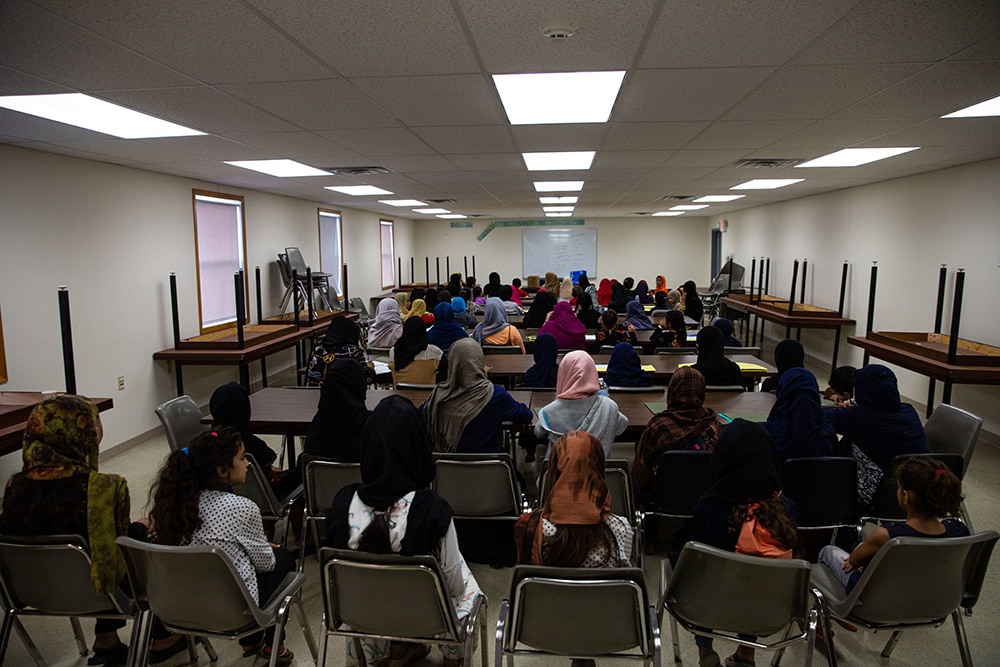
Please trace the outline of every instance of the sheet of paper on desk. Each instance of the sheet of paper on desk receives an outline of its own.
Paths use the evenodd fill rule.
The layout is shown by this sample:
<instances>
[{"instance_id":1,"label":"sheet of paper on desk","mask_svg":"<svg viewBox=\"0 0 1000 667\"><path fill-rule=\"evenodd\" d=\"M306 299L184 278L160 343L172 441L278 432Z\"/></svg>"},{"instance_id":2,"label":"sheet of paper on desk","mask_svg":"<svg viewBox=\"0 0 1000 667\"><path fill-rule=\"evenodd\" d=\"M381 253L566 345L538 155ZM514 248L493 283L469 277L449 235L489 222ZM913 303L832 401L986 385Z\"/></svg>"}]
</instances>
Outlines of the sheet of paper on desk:
<instances>
[{"instance_id":1,"label":"sheet of paper on desk","mask_svg":"<svg viewBox=\"0 0 1000 667\"><path fill-rule=\"evenodd\" d=\"M645 404L650 411L654 414L657 414L667 409L667 402L646 402Z\"/></svg>"},{"instance_id":2,"label":"sheet of paper on desk","mask_svg":"<svg viewBox=\"0 0 1000 667\"><path fill-rule=\"evenodd\" d=\"M378 361L374 361L374 367L376 374L386 374L391 372L388 364Z\"/></svg>"},{"instance_id":3,"label":"sheet of paper on desk","mask_svg":"<svg viewBox=\"0 0 1000 667\"><path fill-rule=\"evenodd\" d=\"M762 366L757 364L741 362L737 362L737 364L741 370L754 371L766 371L766 368Z\"/></svg>"},{"instance_id":4,"label":"sheet of paper on desk","mask_svg":"<svg viewBox=\"0 0 1000 667\"><path fill-rule=\"evenodd\" d=\"M589 334L585 335L585 340L589 342L596 342L596 334Z\"/></svg>"}]
</instances>

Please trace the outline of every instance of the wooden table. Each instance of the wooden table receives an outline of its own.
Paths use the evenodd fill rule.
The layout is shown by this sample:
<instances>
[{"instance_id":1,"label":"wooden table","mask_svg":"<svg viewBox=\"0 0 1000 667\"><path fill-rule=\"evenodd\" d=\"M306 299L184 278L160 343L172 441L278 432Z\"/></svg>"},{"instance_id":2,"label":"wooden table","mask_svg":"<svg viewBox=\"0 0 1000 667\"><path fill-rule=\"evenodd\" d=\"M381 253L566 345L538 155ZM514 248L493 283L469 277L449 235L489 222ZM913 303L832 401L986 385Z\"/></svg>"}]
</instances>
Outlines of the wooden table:
<instances>
[{"instance_id":1,"label":"wooden table","mask_svg":"<svg viewBox=\"0 0 1000 667\"><path fill-rule=\"evenodd\" d=\"M184 395L182 365L234 365L239 367L241 383L249 390L249 363L260 360L263 386L267 387L266 357L294 346L304 340L322 336L330 326L330 319L310 326L304 321L297 330L257 345L247 346L242 349L217 350L205 349L167 349L154 353L153 360L174 362L176 371L178 396ZM356 313L341 315L353 319L358 318Z\"/></svg>"},{"instance_id":2,"label":"wooden table","mask_svg":"<svg viewBox=\"0 0 1000 667\"><path fill-rule=\"evenodd\" d=\"M977 354L960 348L954 364L947 364L947 344L940 342L926 342L920 343L886 335L890 332L870 332L867 337L852 336L848 338L848 343L863 349L873 356L937 380L963 384L1000 384L1000 365L997 358L990 355ZM897 333L896 336L914 336L918 334Z\"/></svg>"},{"instance_id":3,"label":"wooden table","mask_svg":"<svg viewBox=\"0 0 1000 667\"><path fill-rule=\"evenodd\" d=\"M0 456L11 453L21 449L27 419L32 409L43 400L41 392L0 392ZM91 398L90 400L98 407L99 413L113 408L113 400L109 398Z\"/></svg>"},{"instance_id":4,"label":"wooden table","mask_svg":"<svg viewBox=\"0 0 1000 667\"><path fill-rule=\"evenodd\" d=\"M486 363L490 368L489 377L495 381L505 381L523 378L524 374L533 364L533 358L529 355L513 354L509 355L486 355ZM665 384L681 364L694 364L697 360L697 354L671 355L640 355L640 364L653 366L654 370L650 372L654 379ZM726 357L732 361L759 365L763 367L764 371L744 371L742 375L746 378L760 378L778 374L777 369L758 358L750 355L732 355ZM596 365L605 366L609 363L610 355L592 355ZM604 375L605 371L598 370L600 375Z\"/></svg>"},{"instance_id":5,"label":"wooden table","mask_svg":"<svg viewBox=\"0 0 1000 667\"><path fill-rule=\"evenodd\" d=\"M655 344L650 340L653 330L640 330L636 332L637 343L642 349L644 354L653 354L655 349L659 347L667 347L662 343ZM531 354L533 350L534 340L528 340L532 337L537 338L539 329L519 329L527 354ZM592 354L596 354L605 343L599 343L596 339L596 330L586 330L586 350ZM687 345L694 348L697 332L688 330ZM472 330L467 330L470 336Z\"/></svg>"}]
</instances>

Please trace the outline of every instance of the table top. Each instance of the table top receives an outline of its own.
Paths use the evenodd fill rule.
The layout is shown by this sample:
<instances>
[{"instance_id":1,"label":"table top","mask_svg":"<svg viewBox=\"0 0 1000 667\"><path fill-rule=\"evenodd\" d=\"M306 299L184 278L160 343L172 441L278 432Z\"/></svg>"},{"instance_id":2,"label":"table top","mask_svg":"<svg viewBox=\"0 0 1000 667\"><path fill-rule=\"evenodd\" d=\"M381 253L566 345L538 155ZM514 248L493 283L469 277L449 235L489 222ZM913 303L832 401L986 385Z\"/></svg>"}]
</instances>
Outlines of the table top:
<instances>
[{"instance_id":1,"label":"table top","mask_svg":"<svg viewBox=\"0 0 1000 667\"><path fill-rule=\"evenodd\" d=\"M534 363L532 356L515 354L502 355L486 355L486 363L490 368L489 377L494 380L499 380L523 377L525 373ZM663 381L668 380L681 365L696 363L697 354L670 354L668 355L639 355L641 364L653 366L654 370L650 372L654 379ZM764 371L743 371L743 376L749 378L767 377L779 373L776 368L756 357L749 355L731 355L726 357L737 363L754 364L763 367ZM610 355L592 355L600 375L606 373L599 368L609 363Z\"/></svg>"},{"instance_id":2,"label":"table top","mask_svg":"<svg viewBox=\"0 0 1000 667\"><path fill-rule=\"evenodd\" d=\"M0 392L0 455L8 454L21 449L24 431L27 419L33 407L43 400L41 392ZM113 400L109 398L90 398L100 412L113 408Z\"/></svg>"},{"instance_id":3,"label":"table top","mask_svg":"<svg viewBox=\"0 0 1000 667\"><path fill-rule=\"evenodd\" d=\"M937 380L956 382L962 384L1000 384L1000 367L950 365L945 361L930 358L910 349L904 343L885 340L872 340L865 337L851 336L847 339L849 344L862 348L875 357Z\"/></svg>"},{"instance_id":4,"label":"table top","mask_svg":"<svg viewBox=\"0 0 1000 667\"><path fill-rule=\"evenodd\" d=\"M254 346L248 346L243 349L218 350L198 349L177 349L171 348L154 353L153 360L170 361L179 361L186 364L203 365L233 365L255 361L274 353L290 347L302 340L323 335L329 327L330 320L310 326L304 323L295 331ZM351 313L345 317L357 318L357 314Z\"/></svg>"},{"instance_id":5,"label":"table top","mask_svg":"<svg viewBox=\"0 0 1000 667\"><path fill-rule=\"evenodd\" d=\"M780 310L772 306L771 307L748 303L747 298L733 297L720 297L720 302L738 311L751 313L758 316L767 321L795 328L810 328L831 329L840 326L852 326L856 324L855 320L837 315L836 311L829 311L831 315L787 315L787 308Z\"/></svg>"}]
</instances>

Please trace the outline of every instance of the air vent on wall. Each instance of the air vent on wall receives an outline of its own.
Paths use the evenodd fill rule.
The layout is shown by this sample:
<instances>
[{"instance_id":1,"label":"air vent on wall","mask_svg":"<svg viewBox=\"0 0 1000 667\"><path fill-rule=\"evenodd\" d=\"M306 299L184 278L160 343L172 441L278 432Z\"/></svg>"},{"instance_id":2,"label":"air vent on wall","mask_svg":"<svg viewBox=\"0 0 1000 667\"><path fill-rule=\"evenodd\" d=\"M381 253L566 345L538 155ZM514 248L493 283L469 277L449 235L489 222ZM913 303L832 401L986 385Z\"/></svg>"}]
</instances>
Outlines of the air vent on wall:
<instances>
[{"instance_id":1,"label":"air vent on wall","mask_svg":"<svg viewBox=\"0 0 1000 667\"><path fill-rule=\"evenodd\" d=\"M648 212L634 212L635 215L646 216L650 215L652 213Z\"/></svg>"},{"instance_id":2,"label":"air vent on wall","mask_svg":"<svg viewBox=\"0 0 1000 667\"><path fill-rule=\"evenodd\" d=\"M676 200L681 201L693 199L697 195L668 195L661 198L664 200Z\"/></svg>"},{"instance_id":3,"label":"air vent on wall","mask_svg":"<svg viewBox=\"0 0 1000 667\"><path fill-rule=\"evenodd\" d=\"M441 199L427 199L427 203L440 204L450 204L457 203L457 200L452 198L445 198Z\"/></svg>"},{"instance_id":4,"label":"air vent on wall","mask_svg":"<svg viewBox=\"0 0 1000 667\"><path fill-rule=\"evenodd\" d=\"M478 218L481 217L485 217L486 214L468 214L468 217Z\"/></svg>"},{"instance_id":5,"label":"air vent on wall","mask_svg":"<svg viewBox=\"0 0 1000 667\"><path fill-rule=\"evenodd\" d=\"M359 176L386 174L391 174L390 170L381 166L361 166L357 167L337 167L325 168L325 170L333 174L337 175L354 177Z\"/></svg>"},{"instance_id":6,"label":"air vent on wall","mask_svg":"<svg viewBox=\"0 0 1000 667\"><path fill-rule=\"evenodd\" d=\"M804 160L775 158L773 159L764 158L762 159L752 159L740 160L733 163L728 167L742 168L763 169L777 169L794 166L802 163Z\"/></svg>"}]
</instances>

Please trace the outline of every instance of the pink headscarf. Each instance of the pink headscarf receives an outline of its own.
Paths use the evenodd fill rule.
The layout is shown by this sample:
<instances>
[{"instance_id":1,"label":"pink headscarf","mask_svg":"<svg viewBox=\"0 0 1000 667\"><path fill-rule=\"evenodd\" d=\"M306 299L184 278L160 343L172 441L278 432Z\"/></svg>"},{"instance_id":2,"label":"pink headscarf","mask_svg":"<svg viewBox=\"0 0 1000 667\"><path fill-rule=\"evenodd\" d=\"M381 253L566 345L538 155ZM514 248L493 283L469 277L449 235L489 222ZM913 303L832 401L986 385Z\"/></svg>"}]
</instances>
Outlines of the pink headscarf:
<instances>
[{"instance_id":1,"label":"pink headscarf","mask_svg":"<svg viewBox=\"0 0 1000 667\"><path fill-rule=\"evenodd\" d=\"M586 346L586 327L573 313L571 305L566 301L559 301L553 308L550 319L540 328L539 334L548 333L554 336L560 349L573 349L584 350Z\"/></svg>"},{"instance_id":2,"label":"pink headscarf","mask_svg":"<svg viewBox=\"0 0 1000 667\"><path fill-rule=\"evenodd\" d=\"M576 350L565 355L559 366L557 377L556 394L556 399L578 399L595 395L599 389L598 375L595 363L592 357L584 351Z\"/></svg>"},{"instance_id":3,"label":"pink headscarf","mask_svg":"<svg viewBox=\"0 0 1000 667\"><path fill-rule=\"evenodd\" d=\"M515 303L520 306L523 305L519 293L519 288L512 284L511 283L512 292L511 301Z\"/></svg>"}]
</instances>

